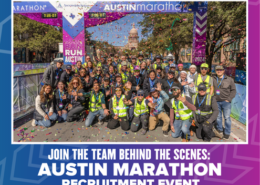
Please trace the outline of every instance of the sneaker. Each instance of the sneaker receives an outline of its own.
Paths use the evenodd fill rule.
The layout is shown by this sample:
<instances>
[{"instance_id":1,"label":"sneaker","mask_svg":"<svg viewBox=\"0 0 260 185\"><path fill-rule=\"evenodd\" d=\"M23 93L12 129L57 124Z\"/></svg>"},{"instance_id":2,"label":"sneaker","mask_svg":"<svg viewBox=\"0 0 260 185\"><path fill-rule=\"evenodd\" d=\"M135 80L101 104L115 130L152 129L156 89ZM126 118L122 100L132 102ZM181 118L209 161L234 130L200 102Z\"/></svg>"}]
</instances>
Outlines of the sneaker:
<instances>
[{"instance_id":1,"label":"sneaker","mask_svg":"<svg viewBox=\"0 0 260 185\"><path fill-rule=\"evenodd\" d=\"M31 124L34 128L36 125L36 121L37 120L33 119Z\"/></svg>"},{"instance_id":2,"label":"sneaker","mask_svg":"<svg viewBox=\"0 0 260 185\"><path fill-rule=\"evenodd\" d=\"M223 138L223 133L219 131L216 129L214 128L216 127L213 127L213 131L216 137L217 137L221 139Z\"/></svg>"},{"instance_id":3,"label":"sneaker","mask_svg":"<svg viewBox=\"0 0 260 185\"><path fill-rule=\"evenodd\" d=\"M163 131L163 135L166 137L168 137L168 131Z\"/></svg>"},{"instance_id":4,"label":"sneaker","mask_svg":"<svg viewBox=\"0 0 260 185\"><path fill-rule=\"evenodd\" d=\"M143 129L142 128L141 134L144 135L146 134L147 130Z\"/></svg>"},{"instance_id":5,"label":"sneaker","mask_svg":"<svg viewBox=\"0 0 260 185\"><path fill-rule=\"evenodd\" d=\"M98 124L101 125L103 125L105 123L103 122L104 121L98 120Z\"/></svg>"},{"instance_id":6,"label":"sneaker","mask_svg":"<svg viewBox=\"0 0 260 185\"><path fill-rule=\"evenodd\" d=\"M228 135L224 134L223 139L228 140L229 140L230 135Z\"/></svg>"}]
</instances>

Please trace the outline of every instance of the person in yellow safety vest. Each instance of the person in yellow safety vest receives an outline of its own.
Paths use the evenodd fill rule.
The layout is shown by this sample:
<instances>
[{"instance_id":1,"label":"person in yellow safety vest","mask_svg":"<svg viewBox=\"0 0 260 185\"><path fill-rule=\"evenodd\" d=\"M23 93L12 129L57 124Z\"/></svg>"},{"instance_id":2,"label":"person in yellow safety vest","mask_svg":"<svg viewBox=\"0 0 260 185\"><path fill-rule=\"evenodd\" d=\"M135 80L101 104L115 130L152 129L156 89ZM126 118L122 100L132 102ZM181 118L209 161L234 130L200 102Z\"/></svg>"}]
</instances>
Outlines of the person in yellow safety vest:
<instances>
[{"instance_id":1,"label":"person in yellow safety vest","mask_svg":"<svg viewBox=\"0 0 260 185\"><path fill-rule=\"evenodd\" d=\"M194 78L195 78L194 85L195 85L196 93L198 93L198 87L200 83L204 83L206 85L207 89L206 93L212 95L213 95L214 91L213 82L213 78L211 76L207 75L207 73L209 69L208 64L204 63L202 64L201 64L200 68L201 74L196 74Z\"/></svg>"},{"instance_id":2,"label":"person in yellow safety vest","mask_svg":"<svg viewBox=\"0 0 260 185\"><path fill-rule=\"evenodd\" d=\"M148 128L149 118L149 107L151 108L155 108L156 104L157 103L152 103L147 99L144 98L144 91L140 89L140 90L137 91L137 98L133 98L130 100L129 101L125 100L124 101L125 104L131 106L129 105L134 105L134 117L132 121L131 127L131 131L134 132L136 132L141 124L142 124L142 127L141 134L144 135L146 134Z\"/></svg>"},{"instance_id":3,"label":"person in yellow safety vest","mask_svg":"<svg viewBox=\"0 0 260 185\"><path fill-rule=\"evenodd\" d=\"M130 75L130 74L127 70L127 63L128 62L124 61L120 64L122 65L120 75L121 73L123 85L124 84L127 82L128 78Z\"/></svg>"},{"instance_id":4,"label":"person in yellow safety vest","mask_svg":"<svg viewBox=\"0 0 260 185\"><path fill-rule=\"evenodd\" d=\"M89 92L85 92L81 93L73 92L72 96L81 96L88 97L89 99L89 113L87 117L85 122L85 126L88 127L93 124L94 118L98 115L99 115L98 120L98 124L101 125L103 124L103 121L102 121L105 117L109 115L109 110L106 108L105 97L102 91L100 91L100 85L98 82L94 82L93 85L93 91Z\"/></svg>"},{"instance_id":5,"label":"person in yellow safety vest","mask_svg":"<svg viewBox=\"0 0 260 185\"><path fill-rule=\"evenodd\" d=\"M123 55L121 57L121 63L117 65L117 69L119 73L120 72L122 64L123 61L124 63L124 61L128 63L126 59L126 57L127 56Z\"/></svg>"},{"instance_id":6,"label":"person in yellow safety vest","mask_svg":"<svg viewBox=\"0 0 260 185\"><path fill-rule=\"evenodd\" d=\"M223 134L218 132L216 128L215 127L217 118L219 113L218 106L217 102L215 97L210 95L206 93L206 88L205 84L201 83L200 85L199 83L198 89L199 93L192 96L192 101L196 108L196 110L194 116L195 123L196 135L198 139L202 139L207 142L211 141L212 137L217 137L222 138Z\"/></svg>"},{"instance_id":7,"label":"person in yellow safety vest","mask_svg":"<svg viewBox=\"0 0 260 185\"><path fill-rule=\"evenodd\" d=\"M172 92L173 98L171 99L171 103L174 113L174 117L172 114L171 116L172 120L170 122L172 133L172 137L175 138L181 137L182 138L182 142L188 142L190 139L190 129L189 131L192 121L193 115L192 111L196 111L196 107L193 105L192 100L190 97L186 97L185 95L181 93L181 88L182 88L180 84L177 84L172 87ZM173 112L170 113L173 114Z\"/></svg>"},{"instance_id":8,"label":"person in yellow safety vest","mask_svg":"<svg viewBox=\"0 0 260 185\"><path fill-rule=\"evenodd\" d=\"M144 58L143 54L141 53L139 53L137 63L136 65L140 65Z\"/></svg>"},{"instance_id":9,"label":"person in yellow safety vest","mask_svg":"<svg viewBox=\"0 0 260 185\"><path fill-rule=\"evenodd\" d=\"M75 74L79 75L79 73L82 68L82 62L81 61L77 61L75 69Z\"/></svg>"},{"instance_id":10,"label":"person in yellow safety vest","mask_svg":"<svg viewBox=\"0 0 260 185\"><path fill-rule=\"evenodd\" d=\"M91 60L90 56L86 56L85 61L84 65L83 63L82 66L84 68L86 68L88 64L88 62L91 62Z\"/></svg>"},{"instance_id":11,"label":"person in yellow safety vest","mask_svg":"<svg viewBox=\"0 0 260 185\"><path fill-rule=\"evenodd\" d=\"M133 65L130 65L131 73L134 73L134 68L135 66L139 66L137 63L136 58L137 57L133 56L131 58L132 63L131 64Z\"/></svg>"},{"instance_id":12,"label":"person in yellow safety vest","mask_svg":"<svg viewBox=\"0 0 260 185\"><path fill-rule=\"evenodd\" d=\"M129 126L128 114L128 110L127 112L128 107L125 105L123 101L127 98L125 97L127 96L123 95L123 91L122 87L116 87L115 90L115 94L111 99L109 106L109 109L110 107L112 117L108 122L107 128L111 129L115 129L120 125L122 129L122 130L126 131L129 130L130 124Z\"/></svg>"},{"instance_id":13,"label":"person in yellow safety vest","mask_svg":"<svg viewBox=\"0 0 260 185\"><path fill-rule=\"evenodd\" d=\"M102 67L102 65L106 64L106 57L102 56L101 55L101 60L102 61L98 62L97 67Z\"/></svg>"},{"instance_id":14,"label":"person in yellow safety vest","mask_svg":"<svg viewBox=\"0 0 260 185\"><path fill-rule=\"evenodd\" d=\"M161 56L159 55L158 54L155 58L156 61L155 62L152 66L153 69L156 70L158 65L161 65Z\"/></svg>"}]
</instances>

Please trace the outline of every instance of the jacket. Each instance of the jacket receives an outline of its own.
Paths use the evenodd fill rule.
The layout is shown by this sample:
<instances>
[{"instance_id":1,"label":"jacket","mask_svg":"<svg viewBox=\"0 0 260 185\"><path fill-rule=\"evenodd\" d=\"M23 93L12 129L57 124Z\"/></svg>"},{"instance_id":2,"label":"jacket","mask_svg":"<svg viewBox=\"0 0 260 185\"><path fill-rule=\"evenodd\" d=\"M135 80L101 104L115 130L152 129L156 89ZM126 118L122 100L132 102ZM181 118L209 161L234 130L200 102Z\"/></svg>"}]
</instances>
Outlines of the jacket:
<instances>
[{"instance_id":1,"label":"jacket","mask_svg":"<svg viewBox=\"0 0 260 185\"><path fill-rule=\"evenodd\" d=\"M176 85L177 84L179 83L174 82L174 78L173 78L169 80L168 79L169 78L166 78L161 81L162 85L162 89L168 94L170 100L171 98L172 100L173 96L170 92L169 90L172 89L170 88ZM170 84L172 83L171 87L170 86L168 83L168 80Z\"/></svg>"},{"instance_id":2,"label":"jacket","mask_svg":"<svg viewBox=\"0 0 260 185\"><path fill-rule=\"evenodd\" d=\"M151 97L152 101L152 103L155 103L156 101L157 104L155 108L156 112L154 110L150 110L150 116L155 116L159 114L164 111L164 107L165 101L166 103L169 99L169 97L166 92L162 90L161 92L160 90L160 96L156 99L155 99Z\"/></svg>"},{"instance_id":3,"label":"jacket","mask_svg":"<svg viewBox=\"0 0 260 185\"><path fill-rule=\"evenodd\" d=\"M71 81L74 75L76 73L72 71L71 72L69 75L66 71L63 71L61 75L61 76L60 80L64 82L66 86L67 86L67 85L70 81L70 79Z\"/></svg>"},{"instance_id":4,"label":"jacket","mask_svg":"<svg viewBox=\"0 0 260 185\"><path fill-rule=\"evenodd\" d=\"M54 65L49 65L45 71L43 75L43 83L46 84L51 85L52 88L55 89L57 85L63 71L64 70L60 68L57 72L56 68L57 70L56 64L52 64ZM57 80L56 77L56 76L58 76Z\"/></svg>"},{"instance_id":5,"label":"jacket","mask_svg":"<svg viewBox=\"0 0 260 185\"><path fill-rule=\"evenodd\" d=\"M40 95L38 95L35 100L35 104L34 117L35 120L43 120L46 115L46 112L53 112L53 100L42 103L40 100Z\"/></svg>"},{"instance_id":6,"label":"jacket","mask_svg":"<svg viewBox=\"0 0 260 185\"><path fill-rule=\"evenodd\" d=\"M135 91L136 91L136 86L139 85L140 89L144 89L143 88L144 77L140 74L139 79L139 81L135 79L137 78L133 75L130 75L130 78L129 76L128 81L130 81L132 84L132 90ZM138 81L138 85L137 83Z\"/></svg>"},{"instance_id":7,"label":"jacket","mask_svg":"<svg viewBox=\"0 0 260 185\"><path fill-rule=\"evenodd\" d=\"M59 91L58 89L55 93L54 100L54 106L56 110L56 111L65 110L66 110L66 109L68 105L68 99L67 101L68 96L68 92L64 90L64 95L66 95L66 99L64 101L62 98L62 101L59 95ZM59 104L61 103L63 104L63 108L60 109Z\"/></svg>"},{"instance_id":8,"label":"jacket","mask_svg":"<svg viewBox=\"0 0 260 185\"><path fill-rule=\"evenodd\" d=\"M146 78L143 83L143 88L145 95L146 98L150 93L151 87L150 89L150 84L149 79L151 78ZM157 87L157 83L159 82L159 79L155 78L155 79L153 87Z\"/></svg>"},{"instance_id":9,"label":"jacket","mask_svg":"<svg viewBox=\"0 0 260 185\"><path fill-rule=\"evenodd\" d=\"M68 97L67 100L68 98L68 103L72 104L73 108L78 107L76 106L81 106L85 101L85 97L83 96L79 96L77 97L77 101L76 101L74 96L73 95L69 95L68 93ZM84 91L85 90L81 89L77 92L79 93L83 93Z\"/></svg>"},{"instance_id":10,"label":"jacket","mask_svg":"<svg viewBox=\"0 0 260 185\"><path fill-rule=\"evenodd\" d=\"M219 87L218 88L217 78L218 78L217 76L213 77L214 94L217 102L219 101L223 101L228 100L230 103L232 100L236 95L236 87L233 79L232 78L225 75L224 74L224 78ZM218 95L216 94L216 90L218 90L220 91L220 95ZM220 82L222 80L219 80L219 84Z\"/></svg>"}]
</instances>

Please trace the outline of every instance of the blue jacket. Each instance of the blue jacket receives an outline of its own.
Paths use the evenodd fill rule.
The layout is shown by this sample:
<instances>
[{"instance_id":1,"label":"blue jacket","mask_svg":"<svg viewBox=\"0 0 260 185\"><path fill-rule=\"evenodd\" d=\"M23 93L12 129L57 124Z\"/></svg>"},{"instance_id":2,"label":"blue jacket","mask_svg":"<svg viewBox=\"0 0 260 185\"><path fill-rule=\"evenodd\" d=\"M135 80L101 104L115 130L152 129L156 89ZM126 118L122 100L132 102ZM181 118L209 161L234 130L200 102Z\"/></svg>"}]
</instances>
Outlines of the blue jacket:
<instances>
[{"instance_id":1,"label":"blue jacket","mask_svg":"<svg viewBox=\"0 0 260 185\"><path fill-rule=\"evenodd\" d=\"M154 98L153 99L153 103L157 102L157 106L155 107L156 113L155 111L151 112L150 116L155 116L159 114L164 111L164 103L169 100L169 97L166 92L162 90L161 92L160 90L160 97L156 99L156 102Z\"/></svg>"}]
</instances>

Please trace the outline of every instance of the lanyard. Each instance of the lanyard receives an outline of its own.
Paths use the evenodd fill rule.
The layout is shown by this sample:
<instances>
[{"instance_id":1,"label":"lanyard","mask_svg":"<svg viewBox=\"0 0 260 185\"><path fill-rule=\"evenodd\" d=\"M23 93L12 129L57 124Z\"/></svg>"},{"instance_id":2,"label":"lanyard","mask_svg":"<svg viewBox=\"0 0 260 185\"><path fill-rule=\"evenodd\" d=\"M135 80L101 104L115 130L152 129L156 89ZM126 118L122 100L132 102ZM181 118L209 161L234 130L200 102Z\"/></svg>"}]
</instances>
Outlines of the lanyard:
<instances>
[{"instance_id":1,"label":"lanyard","mask_svg":"<svg viewBox=\"0 0 260 185\"><path fill-rule=\"evenodd\" d=\"M94 97L97 103L99 96L99 92L96 97L96 93L94 93Z\"/></svg>"},{"instance_id":2,"label":"lanyard","mask_svg":"<svg viewBox=\"0 0 260 185\"><path fill-rule=\"evenodd\" d=\"M140 79L140 77L136 78L136 83L138 86Z\"/></svg>"},{"instance_id":3,"label":"lanyard","mask_svg":"<svg viewBox=\"0 0 260 185\"><path fill-rule=\"evenodd\" d=\"M92 68L89 68L90 73L92 73L93 69L92 71Z\"/></svg>"},{"instance_id":4,"label":"lanyard","mask_svg":"<svg viewBox=\"0 0 260 185\"><path fill-rule=\"evenodd\" d=\"M201 75L200 76L204 84L205 80L206 82L207 77L207 75L204 81Z\"/></svg>"},{"instance_id":5,"label":"lanyard","mask_svg":"<svg viewBox=\"0 0 260 185\"><path fill-rule=\"evenodd\" d=\"M200 107L204 101L206 97L205 95L203 99L200 104L199 99L197 95L197 99L198 105Z\"/></svg>"},{"instance_id":6,"label":"lanyard","mask_svg":"<svg viewBox=\"0 0 260 185\"><path fill-rule=\"evenodd\" d=\"M59 98L60 98L60 100L62 102L62 98L61 98L64 95L64 92L62 92L62 94L60 94L60 89L58 91L59 92ZM61 95L62 95L62 96Z\"/></svg>"},{"instance_id":7,"label":"lanyard","mask_svg":"<svg viewBox=\"0 0 260 185\"><path fill-rule=\"evenodd\" d=\"M219 84L218 83L218 78L217 76L217 80L218 88L219 88L224 78L224 74Z\"/></svg>"},{"instance_id":8,"label":"lanyard","mask_svg":"<svg viewBox=\"0 0 260 185\"><path fill-rule=\"evenodd\" d=\"M143 74L145 71L145 69L143 69L141 73L143 76Z\"/></svg>"},{"instance_id":9,"label":"lanyard","mask_svg":"<svg viewBox=\"0 0 260 185\"><path fill-rule=\"evenodd\" d=\"M71 81L72 77L72 75L70 75L69 78L69 83Z\"/></svg>"},{"instance_id":10,"label":"lanyard","mask_svg":"<svg viewBox=\"0 0 260 185\"><path fill-rule=\"evenodd\" d=\"M60 71L62 70L57 68L56 71L56 76L60 75L59 74L59 70Z\"/></svg>"},{"instance_id":11,"label":"lanyard","mask_svg":"<svg viewBox=\"0 0 260 185\"><path fill-rule=\"evenodd\" d=\"M73 100L73 95L71 95L71 104ZM74 91L77 92L77 90L72 90L73 93Z\"/></svg>"},{"instance_id":12,"label":"lanyard","mask_svg":"<svg viewBox=\"0 0 260 185\"><path fill-rule=\"evenodd\" d=\"M116 95L117 106L118 105L120 100L122 96L122 94L119 99Z\"/></svg>"},{"instance_id":13,"label":"lanyard","mask_svg":"<svg viewBox=\"0 0 260 185\"><path fill-rule=\"evenodd\" d=\"M170 87L171 89L171 87L173 83L174 82L170 83L169 83L168 79L167 81Z\"/></svg>"},{"instance_id":14,"label":"lanyard","mask_svg":"<svg viewBox=\"0 0 260 185\"><path fill-rule=\"evenodd\" d=\"M150 81L152 88L154 86L154 82L153 81L155 80L151 80L149 77L149 81Z\"/></svg>"},{"instance_id":15,"label":"lanyard","mask_svg":"<svg viewBox=\"0 0 260 185\"><path fill-rule=\"evenodd\" d=\"M175 105L178 111L178 106L179 100L175 101L174 100Z\"/></svg>"},{"instance_id":16,"label":"lanyard","mask_svg":"<svg viewBox=\"0 0 260 185\"><path fill-rule=\"evenodd\" d=\"M184 92L185 94L185 84L183 87ZM184 82L186 82L188 80L186 79Z\"/></svg>"},{"instance_id":17,"label":"lanyard","mask_svg":"<svg viewBox=\"0 0 260 185\"><path fill-rule=\"evenodd\" d=\"M190 72L190 77L192 77L197 73L192 74Z\"/></svg>"},{"instance_id":18,"label":"lanyard","mask_svg":"<svg viewBox=\"0 0 260 185\"><path fill-rule=\"evenodd\" d=\"M97 77L96 75L96 78L99 84L100 77L99 74Z\"/></svg>"}]
</instances>

